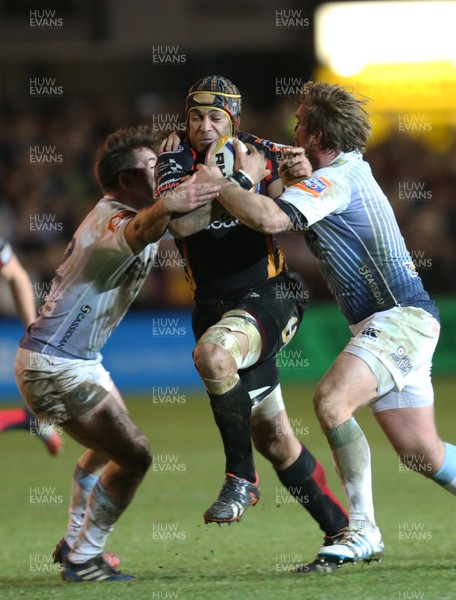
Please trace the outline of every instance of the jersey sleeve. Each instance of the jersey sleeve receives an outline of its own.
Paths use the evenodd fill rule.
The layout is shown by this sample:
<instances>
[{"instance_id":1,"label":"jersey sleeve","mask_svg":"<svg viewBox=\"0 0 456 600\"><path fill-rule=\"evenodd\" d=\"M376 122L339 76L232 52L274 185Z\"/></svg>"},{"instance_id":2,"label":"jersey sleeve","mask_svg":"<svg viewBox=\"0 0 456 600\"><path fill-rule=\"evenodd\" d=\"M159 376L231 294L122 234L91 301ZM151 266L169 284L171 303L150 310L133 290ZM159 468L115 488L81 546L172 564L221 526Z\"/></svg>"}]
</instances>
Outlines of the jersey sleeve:
<instances>
[{"instance_id":1,"label":"jersey sleeve","mask_svg":"<svg viewBox=\"0 0 456 600\"><path fill-rule=\"evenodd\" d=\"M125 235L125 229L131 219L137 215L136 211L123 208L114 208L113 212L104 222L97 240L97 245L108 252L126 254L130 256L135 254L126 240ZM153 255L157 253L160 240L172 240L175 238L166 230L161 237L156 241L150 244L151 248L151 252Z\"/></svg>"},{"instance_id":2,"label":"jersey sleeve","mask_svg":"<svg viewBox=\"0 0 456 600\"><path fill-rule=\"evenodd\" d=\"M156 195L159 196L166 191L171 190L178 186L184 176L191 174L195 168L195 156L190 148L186 146L180 145L176 151L172 152L164 152L160 154L155 167L156 185Z\"/></svg>"},{"instance_id":3,"label":"jersey sleeve","mask_svg":"<svg viewBox=\"0 0 456 600\"><path fill-rule=\"evenodd\" d=\"M259 150L264 153L267 163L267 168L271 173L264 180L266 187L278 179L279 179L279 175L278 171L280 155L280 146L271 141L266 139L260 138L248 133L240 132L238 136L241 141L252 144Z\"/></svg>"},{"instance_id":4,"label":"jersey sleeve","mask_svg":"<svg viewBox=\"0 0 456 600\"><path fill-rule=\"evenodd\" d=\"M346 209L350 201L351 196L350 187L346 178L325 173L302 181L287 188L275 202L286 212L297 228L307 228L333 213L339 213Z\"/></svg>"},{"instance_id":5,"label":"jersey sleeve","mask_svg":"<svg viewBox=\"0 0 456 600\"><path fill-rule=\"evenodd\" d=\"M137 214L137 212L122 205L113 203L112 205L102 209L102 213L98 215L99 218L97 232L94 239L95 247L103 251L106 256L123 255L131 256L135 254L127 242L125 236L125 228L130 221ZM85 241L81 240L82 244Z\"/></svg>"},{"instance_id":6,"label":"jersey sleeve","mask_svg":"<svg viewBox=\"0 0 456 600\"><path fill-rule=\"evenodd\" d=\"M5 239L0 238L0 269L2 268L9 262L13 255L13 250L10 244L4 240Z\"/></svg>"}]
</instances>

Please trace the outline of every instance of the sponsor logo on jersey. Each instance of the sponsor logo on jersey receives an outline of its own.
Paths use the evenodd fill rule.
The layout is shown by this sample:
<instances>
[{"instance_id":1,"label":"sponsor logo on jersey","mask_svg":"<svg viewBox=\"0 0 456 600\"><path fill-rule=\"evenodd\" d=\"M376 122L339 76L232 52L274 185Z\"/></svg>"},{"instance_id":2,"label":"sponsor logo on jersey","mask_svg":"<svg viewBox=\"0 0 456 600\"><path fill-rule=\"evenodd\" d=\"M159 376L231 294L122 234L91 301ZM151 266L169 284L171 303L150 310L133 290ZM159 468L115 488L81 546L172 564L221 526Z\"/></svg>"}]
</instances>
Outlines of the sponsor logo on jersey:
<instances>
[{"instance_id":1,"label":"sponsor logo on jersey","mask_svg":"<svg viewBox=\"0 0 456 600\"><path fill-rule=\"evenodd\" d=\"M377 305L381 306L385 304L385 301L382 295L382 293L370 269L365 264L359 268L358 272L363 275L373 294L375 298Z\"/></svg>"},{"instance_id":2,"label":"sponsor logo on jersey","mask_svg":"<svg viewBox=\"0 0 456 600\"><path fill-rule=\"evenodd\" d=\"M367 327L361 332L361 336L369 337L369 338L373 339L377 339L379 334L381 333L381 331L375 328L371 327Z\"/></svg>"},{"instance_id":3,"label":"sponsor logo on jersey","mask_svg":"<svg viewBox=\"0 0 456 600\"><path fill-rule=\"evenodd\" d=\"M136 213L134 211L124 210L118 213L113 217L111 219L108 226L109 230L113 232L117 229L124 219L134 217Z\"/></svg>"},{"instance_id":4,"label":"sponsor logo on jersey","mask_svg":"<svg viewBox=\"0 0 456 600\"><path fill-rule=\"evenodd\" d=\"M85 318L86 315L90 313L92 309L89 305L84 304L80 308L80 312L78 313L60 341L57 347L61 349L65 346L75 331L79 326L81 321Z\"/></svg>"},{"instance_id":5,"label":"sponsor logo on jersey","mask_svg":"<svg viewBox=\"0 0 456 600\"><path fill-rule=\"evenodd\" d=\"M304 180L300 182L291 187L297 187L308 193L309 193L315 197L317 197L323 193L327 189L332 185L330 181L325 178L321 177L315 177L308 179Z\"/></svg>"},{"instance_id":6,"label":"sponsor logo on jersey","mask_svg":"<svg viewBox=\"0 0 456 600\"><path fill-rule=\"evenodd\" d=\"M407 356L405 348L403 346L399 346L396 351L389 354L389 355L396 364L397 367L404 377L410 373L413 367L411 362Z\"/></svg>"},{"instance_id":7,"label":"sponsor logo on jersey","mask_svg":"<svg viewBox=\"0 0 456 600\"><path fill-rule=\"evenodd\" d=\"M205 228L208 230L213 229L218 230L224 228L229 228L234 227L240 224L239 220L235 218L227 213L224 213L221 219L213 222Z\"/></svg>"},{"instance_id":8,"label":"sponsor logo on jersey","mask_svg":"<svg viewBox=\"0 0 456 600\"><path fill-rule=\"evenodd\" d=\"M418 277L418 272L417 272L415 264L411 261L407 261L402 263L410 277L414 278Z\"/></svg>"}]
</instances>

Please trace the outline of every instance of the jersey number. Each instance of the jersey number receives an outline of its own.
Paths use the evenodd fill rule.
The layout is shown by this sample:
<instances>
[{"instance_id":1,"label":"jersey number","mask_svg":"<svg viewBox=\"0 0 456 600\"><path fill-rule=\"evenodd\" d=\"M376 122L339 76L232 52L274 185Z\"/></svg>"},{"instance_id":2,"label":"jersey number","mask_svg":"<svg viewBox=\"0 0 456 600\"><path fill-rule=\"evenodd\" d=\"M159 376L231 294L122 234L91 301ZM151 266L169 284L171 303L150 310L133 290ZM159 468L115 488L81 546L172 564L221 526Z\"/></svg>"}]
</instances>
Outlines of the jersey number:
<instances>
[{"instance_id":1,"label":"jersey number","mask_svg":"<svg viewBox=\"0 0 456 600\"><path fill-rule=\"evenodd\" d=\"M284 346L288 344L294 336L298 328L298 318L294 316L289 319L287 324L283 330L281 335Z\"/></svg>"}]
</instances>

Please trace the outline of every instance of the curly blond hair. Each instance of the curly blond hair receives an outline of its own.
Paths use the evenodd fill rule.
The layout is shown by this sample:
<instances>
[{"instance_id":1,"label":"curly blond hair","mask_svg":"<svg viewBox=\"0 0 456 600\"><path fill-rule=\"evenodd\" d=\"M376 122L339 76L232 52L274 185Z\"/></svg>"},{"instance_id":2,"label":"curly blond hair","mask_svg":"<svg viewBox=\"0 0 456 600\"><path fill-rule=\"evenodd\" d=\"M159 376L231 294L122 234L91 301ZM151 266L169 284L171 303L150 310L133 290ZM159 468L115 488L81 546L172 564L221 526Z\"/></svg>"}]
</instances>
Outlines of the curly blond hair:
<instances>
[{"instance_id":1,"label":"curly blond hair","mask_svg":"<svg viewBox=\"0 0 456 600\"><path fill-rule=\"evenodd\" d=\"M355 150L364 153L371 133L371 124L369 120L369 112L365 109L368 99L362 96L355 97L352 89L334 84L333 85L322 82L315 82L309 81L302 86L300 102L305 104L308 109L307 128L307 134L321 132L320 142L323 150L331 150L347 152Z\"/></svg>"}]
</instances>

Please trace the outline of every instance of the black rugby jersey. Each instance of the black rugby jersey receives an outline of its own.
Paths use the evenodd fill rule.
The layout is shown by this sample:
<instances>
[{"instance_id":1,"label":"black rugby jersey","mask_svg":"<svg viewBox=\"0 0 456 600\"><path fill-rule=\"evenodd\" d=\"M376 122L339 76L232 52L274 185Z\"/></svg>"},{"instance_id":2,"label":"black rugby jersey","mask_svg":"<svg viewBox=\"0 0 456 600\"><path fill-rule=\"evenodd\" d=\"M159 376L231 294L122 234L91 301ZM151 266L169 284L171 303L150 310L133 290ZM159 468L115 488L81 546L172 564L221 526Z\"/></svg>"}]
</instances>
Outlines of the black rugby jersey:
<instances>
[{"instance_id":1,"label":"black rugby jersey","mask_svg":"<svg viewBox=\"0 0 456 600\"><path fill-rule=\"evenodd\" d=\"M225 211L219 220L215 221L205 229L193 235L175 241L184 260L186 273L191 286L195 301L211 302L221 298L233 297L244 291L280 274L286 266L282 251L271 235L254 231L241 223ZM177 186L182 178L194 171L198 163L204 163L205 152L198 154L187 142L183 142L175 152L167 152L160 155L155 169L158 195ZM278 178L278 148L272 143L249 134L239 132L237 136L242 142L252 144L265 154L271 174L261 182L258 193L266 195L266 187Z\"/></svg>"}]
</instances>

